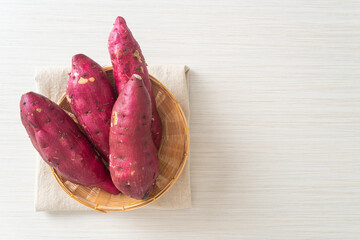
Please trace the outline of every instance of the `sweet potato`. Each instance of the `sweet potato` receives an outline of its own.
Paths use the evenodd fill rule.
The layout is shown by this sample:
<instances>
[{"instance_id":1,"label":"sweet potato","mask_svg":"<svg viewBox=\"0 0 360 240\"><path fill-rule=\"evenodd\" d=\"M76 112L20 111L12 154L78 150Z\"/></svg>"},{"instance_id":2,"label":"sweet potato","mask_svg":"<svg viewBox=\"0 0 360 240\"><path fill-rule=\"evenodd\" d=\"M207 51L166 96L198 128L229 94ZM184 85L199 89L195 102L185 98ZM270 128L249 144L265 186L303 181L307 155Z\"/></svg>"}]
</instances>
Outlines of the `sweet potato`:
<instances>
[{"instance_id":1,"label":"sweet potato","mask_svg":"<svg viewBox=\"0 0 360 240\"><path fill-rule=\"evenodd\" d=\"M141 76L150 95L152 107L152 119L151 128L152 136L155 146L159 149L161 143L162 133L162 126L161 119L156 108L156 104L151 85L145 60L139 45L133 36L125 21L122 17L117 17L112 30L109 36L108 43L108 47L111 58L115 83L118 94L122 91L125 85L133 74L137 74Z\"/></svg>"},{"instance_id":2,"label":"sweet potato","mask_svg":"<svg viewBox=\"0 0 360 240\"><path fill-rule=\"evenodd\" d=\"M83 54L78 54L72 57L72 69L69 76L66 94L67 94L67 99L72 111L78 120L90 141L108 162L109 152L109 141L110 121L112 109L115 102L115 94L105 72L102 67L90 58Z\"/></svg>"},{"instance_id":3,"label":"sweet potato","mask_svg":"<svg viewBox=\"0 0 360 240\"><path fill-rule=\"evenodd\" d=\"M150 127L151 123L151 101L150 96L144 85L143 81L139 75L134 74L120 93L116 102L113 108L110 131L110 155L109 168L112 180L116 187L125 194L137 199L144 199L153 191L158 175L158 163L157 150L152 140Z\"/></svg>"},{"instance_id":4,"label":"sweet potato","mask_svg":"<svg viewBox=\"0 0 360 240\"><path fill-rule=\"evenodd\" d=\"M61 176L74 183L91 187L99 187L113 194L118 194L119 192L112 183L110 175L100 158L94 150L89 142L79 129L74 121L56 104L42 95L31 92L22 95L20 103L20 110L21 120L30 138L33 145L45 162L54 168Z\"/></svg>"}]
</instances>

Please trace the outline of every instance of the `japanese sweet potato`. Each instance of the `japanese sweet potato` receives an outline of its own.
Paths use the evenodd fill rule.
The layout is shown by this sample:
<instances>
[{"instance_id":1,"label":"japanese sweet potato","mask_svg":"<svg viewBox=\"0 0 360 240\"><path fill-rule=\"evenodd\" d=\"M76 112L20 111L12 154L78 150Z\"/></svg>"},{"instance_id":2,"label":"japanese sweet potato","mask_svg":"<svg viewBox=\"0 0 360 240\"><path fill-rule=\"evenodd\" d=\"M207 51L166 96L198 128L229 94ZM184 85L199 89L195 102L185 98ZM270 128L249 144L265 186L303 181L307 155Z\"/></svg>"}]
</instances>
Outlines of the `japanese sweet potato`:
<instances>
[{"instance_id":1,"label":"japanese sweet potato","mask_svg":"<svg viewBox=\"0 0 360 240\"><path fill-rule=\"evenodd\" d=\"M110 131L110 148L109 169L113 182L118 189L125 194L137 199L142 199L147 197L153 191L158 175L158 163L157 150L152 140L151 132L150 128L151 124L151 99L149 94L145 87L142 78L138 75L134 74L121 91L113 108Z\"/></svg>"},{"instance_id":2,"label":"japanese sweet potato","mask_svg":"<svg viewBox=\"0 0 360 240\"><path fill-rule=\"evenodd\" d=\"M99 187L113 194L118 194L119 192L113 184L108 171L101 161L99 155L95 152L90 143L80 130L74 121L56 104L42 95L31 92L22 95L20 103L20 110L21 120L30 138L33 145L45 162L54 168L61 176L74 183L91 187Z\"/></svg>"},{"instance_id":3,"label":"japanese sweet potato","mask_svg":"<svg viewBox=\"0 0 360 240\"><path fill-rule=\"evenodd\" d=\"M133 36L125 21L122 17L117 17L112 30L109 36L108 43L108 47L111 58L115 83L118 94L123 90L130 77L134 74L140 75L149 93L151 99L152 113L151 131L154 143L157 149L160 147L162 135L162 126L161 119L156 108L156 104L151 85L145 60L139 45Z\"/></svg>"},{"instance_id":4,"label":"japanese sweet potato","mask_svg":"<svg viewBox=\"0 0 360 240\"><path fill-rule=\"evenodd\" d=\"M105 72L102 67L90 58L83 54L78 54L72 57L72 69L69 75L66 93L67 99L72 111L83 128L88 138L96 148L108 162L109 152L109 131L112 108L115 102L115 94Z\"/></svg>"}]
</instances>

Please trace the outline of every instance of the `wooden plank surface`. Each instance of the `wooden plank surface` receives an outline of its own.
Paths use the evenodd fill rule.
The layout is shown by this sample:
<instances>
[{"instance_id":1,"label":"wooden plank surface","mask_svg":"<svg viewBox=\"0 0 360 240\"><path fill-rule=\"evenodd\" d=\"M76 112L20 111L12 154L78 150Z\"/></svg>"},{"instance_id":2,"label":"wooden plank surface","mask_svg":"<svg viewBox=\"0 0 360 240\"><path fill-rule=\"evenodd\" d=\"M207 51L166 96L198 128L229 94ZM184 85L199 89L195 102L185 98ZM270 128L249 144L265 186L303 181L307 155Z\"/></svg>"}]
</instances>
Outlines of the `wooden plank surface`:
<instances>
[{"instance_id":1,"label":"wooden plank surface","mask_svg":"<svg viewBox=\"0 0 360 240\"><path fill-rule=\"evenodd\" d=\"M294 239L360 239L360 9L359 1L178 1L27 1L0 1L0 131L1 176L0 187L0 239L144 239ZM123 15L141 45L148 63L187 64L191 69L191 171L193 208L181 211L156 211L144 209L133 212L105 214L97 213L36 213L33 208L35 171L34 151L20 122L18 102L22 93L36 89L33 78L36 67L52 65L69 65L72 55L83 52L103 64L110 64L106 47L108 34L117 15Z\"/></svg>"}]
</instances>

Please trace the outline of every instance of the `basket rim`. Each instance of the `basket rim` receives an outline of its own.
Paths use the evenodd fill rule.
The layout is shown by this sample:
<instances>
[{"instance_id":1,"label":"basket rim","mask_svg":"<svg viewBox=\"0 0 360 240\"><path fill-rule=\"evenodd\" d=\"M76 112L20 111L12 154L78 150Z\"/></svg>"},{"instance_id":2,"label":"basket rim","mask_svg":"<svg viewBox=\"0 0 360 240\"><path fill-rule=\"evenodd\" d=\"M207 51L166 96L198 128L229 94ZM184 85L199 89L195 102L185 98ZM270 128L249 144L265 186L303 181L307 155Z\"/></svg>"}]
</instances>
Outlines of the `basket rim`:
<instances>
[{"instance_id":1,"label":"basket rim","mask_svg":"<svg viewBox=\"0 0 360 240\"><path fill-rule=\"evenodd\" d=\"M57 172L53 167L49 166L52 173L56 181L63 190L67 194L72 198L85 206L98 211L105 213L108 211L118 212L122 212L126 211L133 210L143 207L150 204L150 203L154 202L162 196L174 185L178 178L181 174L187 162L189 153L190 141L189 125L188 124L187 119L181 107L176 99L169 89L153 76L149 74L149 77L151 81L155 82L164 89L176 105L176 109L178 110L183 121L185 126L186 143L185 146L183 158L178 169L176 173L170 182L154 197L142 200L138 200L122 207L122 209L114 208L105 208L87 200L79 197L73 194L69 188L65 185L60 176ZM66 91L60 98L57 102L58 106L63 102L66 97ZM113 70L113 66L103 66L104 71L109 71Z\"/></svg>"}]
</instances>

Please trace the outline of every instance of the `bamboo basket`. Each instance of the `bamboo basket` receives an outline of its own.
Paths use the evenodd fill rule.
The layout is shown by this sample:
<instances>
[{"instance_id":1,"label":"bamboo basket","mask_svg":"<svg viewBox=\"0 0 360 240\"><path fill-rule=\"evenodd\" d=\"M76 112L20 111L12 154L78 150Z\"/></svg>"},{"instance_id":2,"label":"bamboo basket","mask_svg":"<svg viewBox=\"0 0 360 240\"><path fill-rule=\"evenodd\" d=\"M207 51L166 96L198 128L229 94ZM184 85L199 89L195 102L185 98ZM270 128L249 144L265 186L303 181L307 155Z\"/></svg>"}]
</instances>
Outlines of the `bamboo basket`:
<instances>
[{"instance_id":1,"label":"bamboo basket","mask_svg":"<svg viewBox=\"0 0 360 240\"><path fill-rule=\"evenodd\" d=\"M123 194L113 195L99 188L93 188L75 184L62 177L51 166L50 168L57 182L64 191L71 197L82 204L88 207L101 212L112 211L125 211L137 209L147 205L155 201L167 192L174 184L180 175L186 163L189 150L189 131L186 118L180 106L177 102L175 98L165 86L150 74L150 79L152 83L152 87L155 98L158 111L162 121L163 129L162 143L158 151L159 165L159 173L153 193L144 200L137 200ZM71 113L71 109L67 102L64 94L58 102L58 105L63 109ZM110 81L114 88L114 81L112 71L112 67L104 67Z\"/></svg>"}]
</instances>

